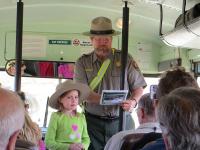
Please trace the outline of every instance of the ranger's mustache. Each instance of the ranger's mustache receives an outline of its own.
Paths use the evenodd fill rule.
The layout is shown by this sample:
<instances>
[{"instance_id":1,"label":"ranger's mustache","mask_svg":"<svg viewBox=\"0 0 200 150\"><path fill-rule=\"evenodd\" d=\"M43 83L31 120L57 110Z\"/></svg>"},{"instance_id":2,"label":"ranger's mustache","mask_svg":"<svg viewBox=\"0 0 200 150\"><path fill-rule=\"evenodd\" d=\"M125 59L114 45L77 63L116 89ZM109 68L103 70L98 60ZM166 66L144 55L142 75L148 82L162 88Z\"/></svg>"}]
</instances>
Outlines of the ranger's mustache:
<instances>
[{"instance_id":1,"label":"ranger's mustache","mask_svg":"<svg viewBox=\"0 0 200 150\"><path fill-rule=\"evenodd\" d=\"M102 47L100 48L95 48L96 51L102 51L106 50L106 51L111 49L106 47Z\"/></svg>"}]
</instances>

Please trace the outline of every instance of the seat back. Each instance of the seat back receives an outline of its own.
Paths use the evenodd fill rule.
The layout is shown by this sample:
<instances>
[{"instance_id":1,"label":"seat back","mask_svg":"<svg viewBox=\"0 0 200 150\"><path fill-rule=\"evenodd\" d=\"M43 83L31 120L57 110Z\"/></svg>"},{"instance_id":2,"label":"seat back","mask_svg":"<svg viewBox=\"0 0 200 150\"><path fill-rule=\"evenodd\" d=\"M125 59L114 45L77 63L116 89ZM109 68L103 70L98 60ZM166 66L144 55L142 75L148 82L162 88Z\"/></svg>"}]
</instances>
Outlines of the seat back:
<instances>
[{"instance_id":1,"label":"seat back","mask_svg":"<svg viewBox=\"0 0 200 150\"><path fill-rule=\"evenodd\" d=\"M121 150L138 150L144 147L146 144L156 140L157 139L158 139L162 137L162 134L160 133L150 132L152 133L146 133L130 134L128 135L123 138L124 140L123 144L122 145Z\"/></svg>"}]
</instances>

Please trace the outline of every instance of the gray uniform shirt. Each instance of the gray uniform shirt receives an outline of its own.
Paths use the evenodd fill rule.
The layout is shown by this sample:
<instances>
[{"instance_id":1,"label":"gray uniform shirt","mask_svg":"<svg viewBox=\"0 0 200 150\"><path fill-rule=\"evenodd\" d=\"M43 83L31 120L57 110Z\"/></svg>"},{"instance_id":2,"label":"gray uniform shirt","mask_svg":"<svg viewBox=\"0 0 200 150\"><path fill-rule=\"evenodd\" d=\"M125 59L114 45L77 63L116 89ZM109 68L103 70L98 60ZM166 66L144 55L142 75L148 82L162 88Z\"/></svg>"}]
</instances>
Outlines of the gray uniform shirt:
<instances>
[{"instance_id":1,"label":"gray uniform shirt","mask_svg":"<svg viewBox=\"0 0 200 150\"><path fill-rule=\"evenodd\" d=\"M101 94L102 90L120 90L120 86L121 64L121 51L115 49L114 53L109 53L111 54L107 57L110 58L111 62L102 80L95 90L94 91L100 94ZM92 52L88 54L85 54L78 59L75 66L75 80L82 83L87 84L89 85L90 83L97 74L100 68L102 63L98 60L96 54ZM129 90L129 92L132 92L132 90L137 88L146 86L146 83L143 76L140 71L136 63L130 55L128 55L127 59L127 63L125 71L125 81L124 88L125 90ZM104 106L96 104L92 104L86 103L85 106L85 110L90 113L95 115L102 116L118 116L119 114L119 107L118 105L110 106Z\"/></svg>"}]
</instances>

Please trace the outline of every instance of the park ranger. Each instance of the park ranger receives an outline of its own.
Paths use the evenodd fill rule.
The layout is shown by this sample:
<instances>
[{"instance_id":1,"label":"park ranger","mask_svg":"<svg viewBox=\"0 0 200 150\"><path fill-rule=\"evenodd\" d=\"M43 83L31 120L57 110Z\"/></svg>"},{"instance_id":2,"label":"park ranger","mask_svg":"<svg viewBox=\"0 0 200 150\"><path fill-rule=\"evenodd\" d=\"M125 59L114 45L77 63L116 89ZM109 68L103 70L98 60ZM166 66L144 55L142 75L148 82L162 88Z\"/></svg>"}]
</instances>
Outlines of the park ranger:
<instances>
[{"instance_id":1,"label":"park ranger","mask_svg":"<svg viewBox=\"0 0 200 150\"><path fill-rule=\"evenodd\" d=\"M75 80L89 85L90 87L96 94L92 93L89 97L90 101L95 101L98 103L88 103L87 100L84 104L85 113L88 127L88 131L91 141L90 150L98 150L103 149L106 143L110 137L119 131L119 108L122 107L126 112L126 118L127 120L126 129L131 129L134 127L134 123L130 114L133 108L137 106L138 101L142 95L143 89L146 85L144 78L139 69L136 63L129 54L127 58L127 63L125 68L125 84L124 89L129 91L129 95L128 99L119 105L105 106L99 104L99 98L101 94L102 90L120 90L121 59L121 51L116 49L112 48L112 36L120 35L120 32L113 30L111 20L105 17L98 17L93 19L91 23L91 27L90 31L82 34L90 37L92 43L94 48L94 51L88 54L85 54L78 59L76 63L75 70Z\"/></svg>"}]
</instances>

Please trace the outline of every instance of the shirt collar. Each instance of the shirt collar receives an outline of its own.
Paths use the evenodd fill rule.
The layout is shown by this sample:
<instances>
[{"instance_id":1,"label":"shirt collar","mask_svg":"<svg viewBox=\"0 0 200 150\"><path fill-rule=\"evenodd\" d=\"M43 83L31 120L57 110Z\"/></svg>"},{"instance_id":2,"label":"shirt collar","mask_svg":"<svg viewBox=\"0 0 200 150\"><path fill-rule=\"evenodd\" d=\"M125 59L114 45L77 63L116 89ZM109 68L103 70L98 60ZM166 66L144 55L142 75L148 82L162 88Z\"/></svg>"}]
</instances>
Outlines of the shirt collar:
<instances>
[{"instance_id":1,"label":"shirt collar","mask_svg":"<svg viewBox=\"0 0 200 150\"><path fill-rule=\"evenodd\" d=\"M94 50L93 52L93 63L94 63L98 60L96 54Z\"/></svg>"},{"instance_id":2,"label":"shirt collar","mask_svg":"<svg viewBox=\"0 0 200 150\"><path fill-rule=\"evenodd\" d=\"M138 129L151 128L152 128L153 131L154 127L157 131L161 132L161 130L158 122L147 122L149 123L144 123L139 126Z\"/></svg>"}]
</instances>

